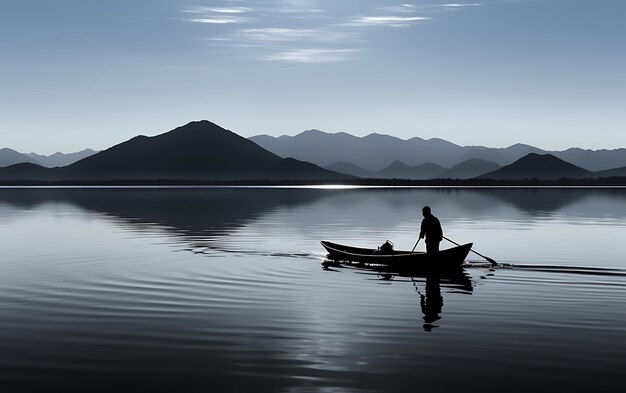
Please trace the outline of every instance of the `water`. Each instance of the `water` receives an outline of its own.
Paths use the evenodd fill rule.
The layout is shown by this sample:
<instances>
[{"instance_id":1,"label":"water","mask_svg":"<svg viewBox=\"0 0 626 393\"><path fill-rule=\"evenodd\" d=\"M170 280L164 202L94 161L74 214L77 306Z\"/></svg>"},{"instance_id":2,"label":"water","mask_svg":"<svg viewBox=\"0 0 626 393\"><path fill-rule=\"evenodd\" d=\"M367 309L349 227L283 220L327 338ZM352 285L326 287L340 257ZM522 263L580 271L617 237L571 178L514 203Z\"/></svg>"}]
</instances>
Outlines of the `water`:
<instances>
[{"instance_id":1,"label":"water","mask_svg":"<svg viewBox=\"0 0 626 393\"><path fill-rule=\"evenodd\" d=\"M618 189L169 189L0 189L0 384L3 392L42 391L317 392L412 392L423 388L444 391L625 391L626 350L626 190ZM474 241L475 249L501 263L495 269L472 253L462 274L438 279L387 274L350 265L323 267L324 254L319 239L373 247L390 238L399 250L413 248L423 204L429 204L444 226L445 235L458 242Z\"/></svg>"}]
</instances>

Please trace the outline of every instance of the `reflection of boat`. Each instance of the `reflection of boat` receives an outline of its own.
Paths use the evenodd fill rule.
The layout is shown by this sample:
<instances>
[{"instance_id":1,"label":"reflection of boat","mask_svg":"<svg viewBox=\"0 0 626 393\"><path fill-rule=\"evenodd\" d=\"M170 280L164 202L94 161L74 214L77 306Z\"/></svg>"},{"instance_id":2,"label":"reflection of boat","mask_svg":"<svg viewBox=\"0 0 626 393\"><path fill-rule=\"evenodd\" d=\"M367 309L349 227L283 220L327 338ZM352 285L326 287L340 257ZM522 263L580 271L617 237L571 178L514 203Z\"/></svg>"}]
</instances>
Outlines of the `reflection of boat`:
<instances>
[{"instance_id":1,"label":"reflection of boat","mask_svg":"<svg viewBox=\"0 0 626 393\"><path fill-rule=\"evenodd\" d=\"M374 249L360 248L343 245L326 241L321 241L322 246L328 251L328 258L335 260L342 260L393 266L401 266L406 268L415 269L423 268L430 269L447 269L461 266L470 251L472 247L472 243L462 245L430 254L422 252L398 251L395 250L390 253L383 254Z\"/></svg>"},{"instance_id":2,"label":"reflection of boat","mask_svg":"<svg viewBox=\"0 0 626 393\"><path fill-rule=\"evenodd\" d=\"M442 313L444 302L442 288L446 288L448 292L455 293L472 294L474 290L472 280L467 274L463 267L459 265L441 269L424 268L425 264L417 263L404 263L393 265L373 264L347 261L327 260L322 263L325 270L333 270L332 267L339 268L346 267L369 271L376 273L380 280L390 281L397 277L409 278L418 293L423 322L422 326L425 331L429 331L439 326L434 323L442 318ZM420 285L424 285L424 292L420 291Z\"/></svg>"}]
</instances>

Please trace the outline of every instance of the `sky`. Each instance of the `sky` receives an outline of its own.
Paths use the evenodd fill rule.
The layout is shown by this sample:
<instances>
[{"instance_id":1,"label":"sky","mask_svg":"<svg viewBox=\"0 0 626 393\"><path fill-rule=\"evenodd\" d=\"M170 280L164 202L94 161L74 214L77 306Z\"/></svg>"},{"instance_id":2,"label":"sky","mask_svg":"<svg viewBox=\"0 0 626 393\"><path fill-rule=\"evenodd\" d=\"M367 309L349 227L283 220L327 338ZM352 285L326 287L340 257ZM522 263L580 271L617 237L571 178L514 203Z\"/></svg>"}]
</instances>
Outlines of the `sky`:
<instances>
[{"instance_id":1,"label":"sky","mask_svg":"<svg viewBox=\"0 0 626 393\"><path fill-rule=\"evenodd\" d=\"M362 136L375 132L401 137L442 138L458 144L503 147L520 142L547 149L626 147L626 0L476 0L457 2L399 0L0 0L0 147L43 154L78 151L85 148L104 149L139 134L157 135L193 120L207 119L246 137L261 134L294 135L310 128Z\"/></svg>"}]
</instances>

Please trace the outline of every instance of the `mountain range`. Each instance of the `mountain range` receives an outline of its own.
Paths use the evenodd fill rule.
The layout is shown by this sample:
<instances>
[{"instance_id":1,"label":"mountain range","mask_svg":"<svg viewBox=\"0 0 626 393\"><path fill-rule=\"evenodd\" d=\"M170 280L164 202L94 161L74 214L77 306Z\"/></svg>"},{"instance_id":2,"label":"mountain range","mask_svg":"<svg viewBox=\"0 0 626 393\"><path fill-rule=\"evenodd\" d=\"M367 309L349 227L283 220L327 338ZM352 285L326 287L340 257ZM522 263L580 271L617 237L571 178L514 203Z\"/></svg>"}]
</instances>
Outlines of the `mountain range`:
<instances>
[{"instance_id":1,"label":"mountain range","mask_svg":"<svg viewBox=\"0 0 626 393\"><path fill-rule=\"evenodd\" d=\"M310 163L290 158L282 158L264 149L251 141L208 121L197 121L153 137L138 136L67 166L58 168L47 168L31 163L18 164L0 169L0 180L46 180L50 181L73 180L149 180L164 179L187 180L337 180L353 178L351 176L327 170Z\"/></svg>"},{"instance_id":2,"label":"mountain range","mask_svg":"<svg viewBox=\"0 0 626 393\"><path fill-rule=\"evenodd\" d=\"M391 136L374 133L363 137L358 137L345 133L328 133L317 130L309 130L294 136L286 136L274 137L266 135L253 136L249 139L270 151L282 157L291 157L308 161L327 168L339 163L344 166L350 164L371 172L377 172L386 168L394 162L399 161L408 166L414 166L430 163L449 168L475 158L502 166L508 165L530 153L549 154L590 171L597 171L626 166L626 149L602 150L588 150L573 148L561 151L549 151L525 144L517 144L504 148L492 148L481 146L461 146L439 138L425 139L416 137L406 140Z\"/></svg>"},{"instance_id":3,"label":"mountain range","mask_svg":"<svg viewBox=\"0 0 626 393\"><path fill-rule=\"evenodd\" d=\"M405 179L416 180L439 179L470 179L495 170L502 167L498 164L477 158L473 158L462 162L448 169L433 163L429 163L413 166L407 165L400 161L396 160L387 167L379 171L369 171L350 163L344 161L340 161L324 168L342 173L348 174L363 178L380 179Z\"/></svg>"},{"instance_id":4,"label":"mountain range","mask_svg":"<svg viewBox=\"0 0 626 393\"><path fill-rule=\"evenodd\" d=\"M34 153L21 153L9 148L2 148L0 151L0 167L5 167L20 163L31 163L40 165L49 168L66 166L97 153L97 152L91 149L86 149L79 152L65 154L60 152L58 152L48 156Z\"/></svg>"},{"instance_id":5,"label":"mountain range","mask_svg":"<svg viewBox=\"0 0 626 393\"><path fill-rule=\"evenodd\" d=\"M35 162L36 156L27 156L10 149L0 149L3 164L22 157L25 162L0 168L0 181L157 181L161 180L188 181L323 181L353 181L358 178L375 179L426 180L447 179L508 180L529 180L592 179L611 177L626 177L626 165L602 170L590 170L531 146L518 144L502 149L475 147L465 148L440 139L425 140L418 138L407 140L376 134L361 138L345 134L328 134L317 131L306 132L295 137L255 137L247 139L208 121L196 121L159 135L151 137L140 135L100 152L87 151L75 153L74 158L82 154L87 156L69 165L50 168ZM269 144L283 139L289 143L283 145L307 155L313 162L317 154L329 161L339 146L344 148L342 159L324 167L290 156L283 158L254 142ZM579 153L577 157L595 161L593 166L602 166L609 162L621 162L620 149L609 151L581 151L570 149L562 154ZM395 150L403 160L396 158L381 169L372 170L347 161L351 159L369 163L371 169L373 162L381 163L392 155ZM464 160L451 166L452 158L443 156L444 152L464 150L457 158ZM502 161L504 157L521 156L505 166L475 155ZM337 138L354 142L355 146L336 144L323 146L322 141L329 143ZM309 151L300 147L301 137L311 143ZM430 161L410 165L405 161L424 159L425 155ZM423 151L418 159L411 151ZM436 162L447 162L448 167Z\"/></svg>"}]
</instances>

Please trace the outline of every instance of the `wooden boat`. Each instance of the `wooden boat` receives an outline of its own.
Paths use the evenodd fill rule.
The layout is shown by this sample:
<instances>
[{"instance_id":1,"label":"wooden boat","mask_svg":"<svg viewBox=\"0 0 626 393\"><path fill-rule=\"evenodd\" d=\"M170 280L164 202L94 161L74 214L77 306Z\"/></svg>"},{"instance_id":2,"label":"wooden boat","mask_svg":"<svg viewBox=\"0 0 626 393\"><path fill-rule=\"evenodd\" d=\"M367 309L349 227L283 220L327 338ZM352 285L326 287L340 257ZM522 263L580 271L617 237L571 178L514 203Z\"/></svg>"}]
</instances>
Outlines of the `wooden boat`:
<instances>
[{"instance_id":1,"label":"wooden boat","mask_svg":"<svg viewBox=\"0 0 626 393\"><path fill-rule=\"evenodd\" d=\"M473 243L469 243L430 254L423 252L400 251L396 250L386 254L379 253L377 249L359 248L335 243L327 241L320 241L321 245L328 251L328 258L332 260L345 261L352 261L372 264L376 264L394 266L401 266L412 269L421 267L428 268L459 268L471 250Z\"/></svg>"}]
</instances>

